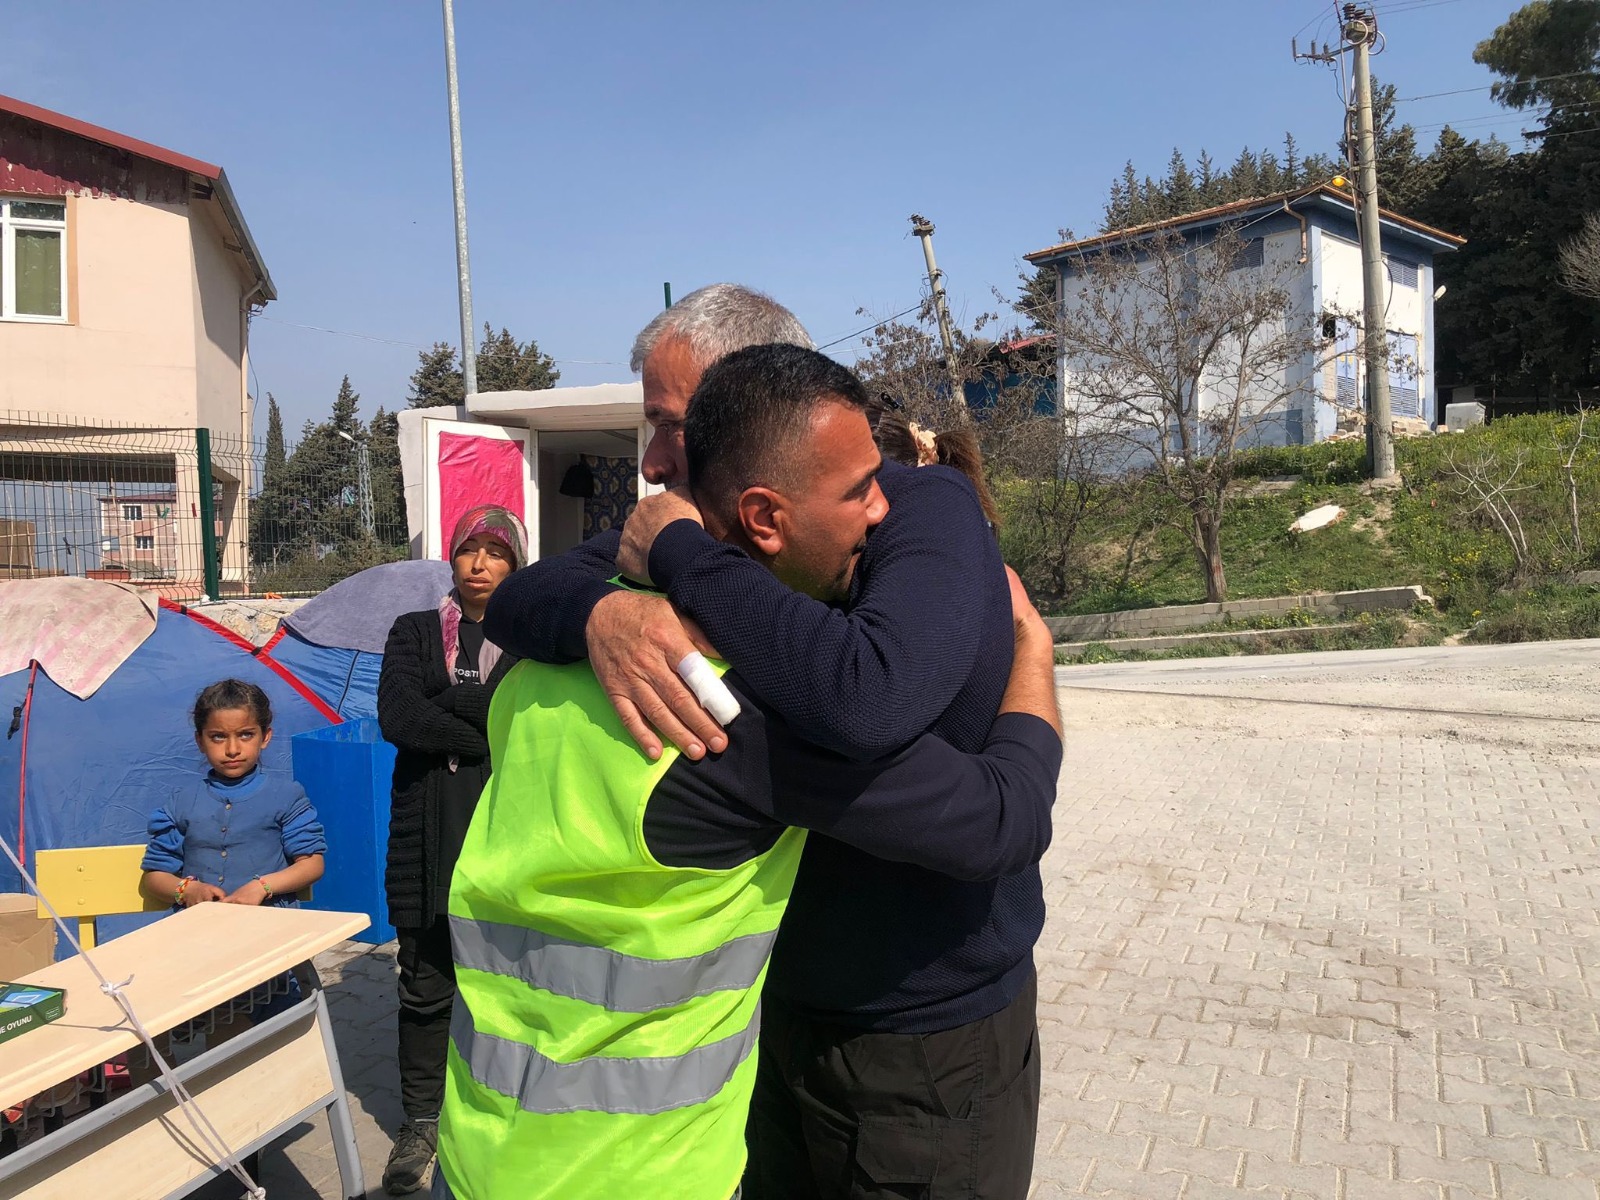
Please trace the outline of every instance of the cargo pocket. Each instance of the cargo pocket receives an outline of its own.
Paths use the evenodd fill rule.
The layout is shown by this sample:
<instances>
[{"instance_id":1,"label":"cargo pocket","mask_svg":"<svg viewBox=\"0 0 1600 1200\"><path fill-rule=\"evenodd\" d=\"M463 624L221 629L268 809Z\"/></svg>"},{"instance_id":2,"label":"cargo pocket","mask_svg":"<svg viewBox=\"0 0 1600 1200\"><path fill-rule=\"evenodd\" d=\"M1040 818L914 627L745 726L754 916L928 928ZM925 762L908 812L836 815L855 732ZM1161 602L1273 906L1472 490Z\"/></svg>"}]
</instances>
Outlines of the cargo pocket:
<instances>
[{"instance_id":1,"label":"cargo pocket","mask_svg":"<svg viewBox=\"0 0 1600 1200\"><path fill-rule=\"evenodd\" d=\"M881 1117L863 1116L858 1126L854 1159L858 1182L877 1186L866 1188L864 1194L891 1197L919 1198L928 1195L937 1172L941 1140L940 1129L932 1122L914 1123Z\"/></svg>"}]
</instances>

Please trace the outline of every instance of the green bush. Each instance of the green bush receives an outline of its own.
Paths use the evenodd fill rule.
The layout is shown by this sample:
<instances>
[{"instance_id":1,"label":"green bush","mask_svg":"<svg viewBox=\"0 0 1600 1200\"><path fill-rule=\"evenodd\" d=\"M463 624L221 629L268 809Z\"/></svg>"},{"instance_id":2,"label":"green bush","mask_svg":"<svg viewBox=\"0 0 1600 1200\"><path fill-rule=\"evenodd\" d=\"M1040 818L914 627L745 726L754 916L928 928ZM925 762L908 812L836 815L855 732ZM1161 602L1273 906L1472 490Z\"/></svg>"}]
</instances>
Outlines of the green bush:
<instances>
[{"instance_id":1,"label":"green bush","mask_svg":"<svg viewBox=\"0 0 1600 1200\"><path fill-rule=\"evenodd\" d=\"M1467 640L1476 643L1511 643L1528 641L1600 637L1600 590L1566 585L1548 585L1496 597L1470 632Z\"/></svg>"}]
</instances>

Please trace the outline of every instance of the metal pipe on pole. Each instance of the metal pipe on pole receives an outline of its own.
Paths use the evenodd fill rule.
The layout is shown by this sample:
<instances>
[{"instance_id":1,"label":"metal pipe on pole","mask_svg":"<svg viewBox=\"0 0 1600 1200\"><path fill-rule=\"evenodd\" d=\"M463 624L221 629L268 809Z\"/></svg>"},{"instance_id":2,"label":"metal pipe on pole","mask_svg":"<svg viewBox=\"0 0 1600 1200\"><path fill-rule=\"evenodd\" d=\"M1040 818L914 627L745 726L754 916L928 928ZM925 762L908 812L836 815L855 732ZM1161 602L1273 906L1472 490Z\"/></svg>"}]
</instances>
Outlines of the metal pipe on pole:
<instances>
[{"instance_id":1,"label":"metal pipe on pole","mask_svg":"<svg viewBox=\"0 0 1600 1200\"><path fill-rule=\"evenodd\" d=\"M460 316L462 340L461 354L465 395L477 393L477 358L471 297L470 266L460 120L453 0L442 0L446 59L454 206Z\"/></svg>"},{"instance_id":2,"label":"metal pipe on pole","mask_svg":"<svg viewBox=\"0 0 1600 1200\"><path fill-rule=\"evenodd\" d=\"M952 408L958 422L966 425L969 421L962 378L956 359L952 327L943 275L936 264L932 242L935 225L920 214L913 214L910 218L914 234L922 243L931 293L945 358L945 365L950 377Z\"/></svg>"},{"instance_id":3,"label":"metal pipe on pole","mask_svg":"<svg viewBox=\"0 0 1600 1200\"><path fill-rule=\"evenodd\" d=\"M1387 333L1385 315L1386 270L1382 254L1370 64L1370 51L1378 30L1373 12L1351 4L1345 6L1344 40L1353 47L1358 153L1359 226L1363 268L1364 357L1367 376L1366 398L1368 474L1373 480L1388 481L1396 477L1392 410L1389 390Z\"/></svg>"}]
</instances>

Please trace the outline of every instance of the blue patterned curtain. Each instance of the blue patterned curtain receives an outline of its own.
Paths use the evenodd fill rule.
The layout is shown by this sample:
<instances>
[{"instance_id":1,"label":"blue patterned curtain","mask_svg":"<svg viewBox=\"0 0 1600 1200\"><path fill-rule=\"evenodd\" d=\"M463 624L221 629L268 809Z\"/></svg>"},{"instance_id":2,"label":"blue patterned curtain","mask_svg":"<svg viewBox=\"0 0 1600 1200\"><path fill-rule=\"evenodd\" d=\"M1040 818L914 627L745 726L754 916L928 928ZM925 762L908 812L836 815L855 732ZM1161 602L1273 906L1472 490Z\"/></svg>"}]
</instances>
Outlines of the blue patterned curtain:
<instances>
[{"instance_id":1,"label":"blue patterned curtain","mask_svg":"<svg viewBox=\"0 0 1600 1200\"><path fill-rule=\"evenodd\" d=\"M582 460L591 470L595 483L595 494L584 502L583 536L585 540L604 531L621 526L631 512L637 499L637 468L633 459L582 455Z\"/></svg>"}]
</instances>

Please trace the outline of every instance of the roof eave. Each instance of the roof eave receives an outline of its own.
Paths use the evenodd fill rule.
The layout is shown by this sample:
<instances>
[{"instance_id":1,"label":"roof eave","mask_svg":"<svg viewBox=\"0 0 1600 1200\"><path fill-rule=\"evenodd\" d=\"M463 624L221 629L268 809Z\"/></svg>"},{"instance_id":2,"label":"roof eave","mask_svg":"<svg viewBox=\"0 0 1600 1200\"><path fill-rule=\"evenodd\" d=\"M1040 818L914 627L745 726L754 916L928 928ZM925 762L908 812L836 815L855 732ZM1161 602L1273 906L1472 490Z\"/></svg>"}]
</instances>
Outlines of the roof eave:
<instances>
[{"instance_id":1,"label":"roof eave","mask_svg":"<svg viewBox=\"0 0 1600 1200\"><path fill-rule=\"evenodd\" d=\"M182 171L211 185L219 201L228 224L238 239L241 251L260 288L260 294L264 301L276 300L277 294L271 276L244 219L242 211L221 167L21 100L0 94L0 111Z\"/></svg>"},{"instance_id":2,"label":"roof eave","mask_svg":"<svg viewBox=\"0 0 1600 1200\"><path fill-rule=\"evenodd\" d=\"M213 181L214 192L230 225L238 238L240 249L259 285L259 294L262 304L278 299L275 286L257 245L254 240L224 171L219 169Z\"/></svg>"},{"instance_id":3,"label":"roof eave","mask_svg":"<svg viewBox=\"0 0 1600 1200\"><path fill-rule=\"evenodd\" d=\"M1256 214L1269 215L1274 211L1297 208L1309 202L1323 204L1335 210L1353 214L1354 200L1350 195L1325 184L1307 190L1239 201L1167 220L1149 223L1057 245L1024 255L1024 260L1035 265L1043 265L1057 259L1088 254L1123 241L1137 240L1159 232L1181 233L1190 229L1244 220ZM1380 220L1389 230L1426 243L1441 251L1452 251L1465 244L1465 239L1380 208Z\"/></svg>"}]
</instances>

